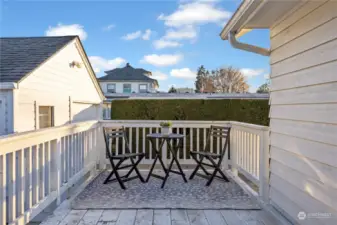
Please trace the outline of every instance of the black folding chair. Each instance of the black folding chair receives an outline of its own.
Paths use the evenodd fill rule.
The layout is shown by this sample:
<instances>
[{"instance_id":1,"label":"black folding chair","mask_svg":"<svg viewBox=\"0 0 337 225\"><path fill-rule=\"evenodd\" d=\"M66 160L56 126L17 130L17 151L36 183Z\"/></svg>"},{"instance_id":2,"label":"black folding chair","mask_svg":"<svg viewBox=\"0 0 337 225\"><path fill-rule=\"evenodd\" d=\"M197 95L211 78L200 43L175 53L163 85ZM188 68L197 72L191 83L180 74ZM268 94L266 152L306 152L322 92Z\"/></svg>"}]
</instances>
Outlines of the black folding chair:
<instances>
[{"instance_id":1,"label":"black folding chair","mask_svg":"<svg viewBox=\"0 0 337 225\"><path fill-rule=\"evenodd\" d=\"M230 131L230 127L215 126L211 126L207 136L206 143L205 147L203 151L191 151L190 153L192 157L196 162L197 166L192 173L189 179L193 179L195 175L202 177L208 180L206 186L210 185L215 177L225 181L225 182L229 182L228 178L224 174L221 169L221 164L225 155L227 147L229 145ZM219 154L210 152L211 140L211 139L215 138L221 138L225 140L224 145ZM206 170L205 165L213 169L212 173ZM205 174L198 173L198 170L201 168ZM207 159L210 163L205 163L203 159ZM216 176L218 172L221 176Z\"/></svg>"},{"instance_id":2,"label":"black folding chair","mask_svg":"<svg viewBox=\"0 0 337 225\"><path fill-rule=\"evenodd\" d=\"M143 182L145 182L138 169L137 166L144 157L146 155L143 153L131 153L129 146L129 144L124 127L120 128L105 128L103 129L106 146L106 153L108 157L112 167L112 171L103 183L106 184L112 182L118 181L122 189L126 189L124 182L125 182L138 178ZM117 139L123 143L125 143L125 153L119 154L115 151L114 145L116 147ZM119 171L127 168L131 168L125 176L120 176ZM124 162L128 160L130 160L130 164L122 165L123 161ZM130 177L130 176L133 171L135 171L137 175ZM116 178L109 180L114 174ZM120 160L115 164L114 160ZM138 157L138 159L134 158Z\"/></svg>"}]
</instances>

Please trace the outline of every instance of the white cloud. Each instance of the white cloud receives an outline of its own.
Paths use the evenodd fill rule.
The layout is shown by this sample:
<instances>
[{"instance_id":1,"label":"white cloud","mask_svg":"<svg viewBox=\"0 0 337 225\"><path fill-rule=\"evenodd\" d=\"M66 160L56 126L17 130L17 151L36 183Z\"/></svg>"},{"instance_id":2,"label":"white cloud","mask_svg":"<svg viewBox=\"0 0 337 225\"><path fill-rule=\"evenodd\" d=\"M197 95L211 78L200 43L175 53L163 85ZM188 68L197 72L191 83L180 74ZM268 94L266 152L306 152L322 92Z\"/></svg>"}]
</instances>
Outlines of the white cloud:
<instances>
[{"instance_id":1,"label":"white cloud","mask_svg":"<svg viewBox=\"0 0 337 225\"><path fill-rule=\"evenodd\" d=\"M243 75L248 78L249 78L260 75L266 71L263 69L253 69L247 68L243 68L239 70L243 73Z\"/></svg>"},{"instance_id":2,"label":"white cloud","mask_svg":"<svg viewBox=\"0 0 337 225\"><path fill-rule=\"evenodd\" d=\"M93 67L95 72L98 73L102 70L110 70L118 67L126 63L126 60L120 57L119 57L112 59L106 59L102 57L98 56L90 56L89 59Z\"/></svg>"},{"instance_id":3,"label":"white cloud","mask_svg":"<svg viewBox=\"0 0 337 225\"><path fill-rule=\"evenodd\" d=\"M153 55L145 55L141 61L139 62L144 63L145 63L160 67L175 65L183 59L183 56L179 54L171 55L166 54L168 55L162 54L164 55L151 54Z\"/></svg>"},{"instance_id":4,"label":"white cloud","mask_svg":"<svg viewBox=\"0 0 337 225\"><path fill-rule=\"evenodd\" d=\"M172 69L170 73L171 75L172 76L177 78L190 79L195 79L196 77L196 72L192 71L188 68L184 68L180 69Z\"/></svg>"},{"instance_id":5,"label":"white cloud","mask_svg":"<svg viewBox=\"0 0 337 225\"><path fill-rule=\"evenodd\" d=\"M115 28L115 25L114 24L110 24L104 27L103 28L104 31L109 31L114 28Z\"/></svg>"},{"instance_id":6,"label":"white cloud","mask_svg":"<svg viewBox=\"0 0 337 225\"><path fill-rule=\"evenodd\" d=\"M45 34L47 36L61 36L74 35L78 35L82 41L86 39L88 35L87 34L83 28L83 26L79 24L64 25L60 23L58 25L54 27L50 26L49 27L46 31Z\"/></svg>"},{"instance_id":7,"label":"white cloud","mask_svg":"<svg viewBox=\"0 0 337 225\"><path fill-rule=\"evenodd\" d=\"M152 73L151 79L152 78L158 80L167 80L168 76L165 74L159 71L155 71L153 72Z\"/></svg>"},{"instance_id":8,"label":"white cloud","mask_svg":"<svg viewBox=\"0 0 337 225\"><path fill-rule=\"evenodd\" d=\"M156 49L170 48L179 47L183 45L181 44L180 43L176 41L172 41L163 39L158 39L160 40L155 40L153 43L153 44Z\"/></svg>"},{"instance_id":9,"label":"white cloud","mask_svg":"<svg viewBox=\"0 0 337 225\"><path fill-rule=\"evenodd\" d=\"M195 28L191 26L186 26L179 29L171 29L167 30L165 35L164 38L167 39L181 40L182 39L193 39L197 37L197 32Z\"/></svg>"},{"instance_id":10,"label":"white cloud","mask_svg":"<svg viewBox=\"0 0 337 225\"><path fill-rule=\"evenodd\" d=\"M127 34L126 35L122 37L122 39L127 40L133 40L141 37L142 33L140 30L135 32Z\"/></svg>"},{"instance_id":11,"label":"white cloud","mask_svg":"<svg viewBox=\"0 0 337 225\"><path fill-rule=\"evenodd\" d=\"M142 39L145 40L149 40L152 33L153 32L149 29L147 29L142 36Z\"/></svg>"},{"instance_id":12,"label":"white cloud","mask_svg":"<svg viewBox=\"0 0 337 225\"><path fill-rule=\"evenodd\" d=\"M170 15L166 15L162 14L158 17L158 20L163 20L166 26L175 27L179 27L189 25L194 25L210 23L216 23L221 24L230 18L231 14L230 12L216 7L215 4L207 2L194 2L190 3L184 4L179 5L178 9Z\"/></svg>"},{"instance_id":13,"label":"white cloud","mask_svg":"<svg viewBox=\"0 0 337 225\"><path fill-rule=\"evenodd\" d=\"M265 74L264 77L266 79L270 79L270 74Z\"/></svg>"},{"instance_id":14,"label":"white cloud","mask_svg":"<svg viewBox=\"0 0 337 225\"><path fill-rule=\"evenodd\" d=\"M149 29L145 30L145 32L143 32L140 30L137 31L132 33L126 34L126 35L122 37L122 39L127 40L132 40L136 39L141 38L144 40L149 40L152 33L153 32Z\"/></svg>"}]
</instances>

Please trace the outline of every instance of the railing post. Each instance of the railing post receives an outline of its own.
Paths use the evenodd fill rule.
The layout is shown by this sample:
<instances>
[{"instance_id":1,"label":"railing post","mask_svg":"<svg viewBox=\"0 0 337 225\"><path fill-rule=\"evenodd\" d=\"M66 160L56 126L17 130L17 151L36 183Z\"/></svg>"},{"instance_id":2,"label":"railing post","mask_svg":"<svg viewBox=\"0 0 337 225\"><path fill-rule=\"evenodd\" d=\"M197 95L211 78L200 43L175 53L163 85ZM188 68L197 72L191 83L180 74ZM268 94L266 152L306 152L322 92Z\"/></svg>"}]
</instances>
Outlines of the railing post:
<instances>
[{"instance_id":1,"label":"railing post","mask_svg":"<svg viewBox=\"0 0 337 225\"><path fill-rule=\"evenodd\" d=\"M95 144L96 149L93 150L95 154L98 158L97 159L98 164L98 168L104 170L106 167L106 158L105 143L103 135L103 126L99 121L97 124L97 128L95 129L96 137L96 146Z\"/></svg>"},{"instance_id":2,"label":"railing post","mask_svg":"<svg viewBox=\"0 0 337 225\"><path fill-rule=\"evenodd\" d=\"M260 137L260 147L259 151L260 155L259 168L259 179L260 183L259 190L259 194L263 201L267 203L269 202L269 161L270 157L269 150L269 131L262 131Z\"/></svg>"},{"instance_id":3,"label":"railing post","mask_svg":"<svg viewBox=\"0 0 337 225\"><path fill-rule=\"evenodd\" d=\"M230 163L232 172L234 176L238 176L237 163L237 145L236 140L237 142L237 136L236 138L237 133L235 128L232 124L232 126L230 134Z\"/></svg>"},{"instance_id":4,"label":"railing post","mask_svg":"<svg viewBox=\"0 0 337 225\"><path fill-rule=\"evenodd\" d=\"M52 154L51 167L51 191L56 191L57 193L57 205L58 205L62 202L60 190L61 186L62 186L61 175L62 170L61 165L62 155L61 138L57 138L57 139L50 142L51 154Z\"/></svg>"}]
</instances>

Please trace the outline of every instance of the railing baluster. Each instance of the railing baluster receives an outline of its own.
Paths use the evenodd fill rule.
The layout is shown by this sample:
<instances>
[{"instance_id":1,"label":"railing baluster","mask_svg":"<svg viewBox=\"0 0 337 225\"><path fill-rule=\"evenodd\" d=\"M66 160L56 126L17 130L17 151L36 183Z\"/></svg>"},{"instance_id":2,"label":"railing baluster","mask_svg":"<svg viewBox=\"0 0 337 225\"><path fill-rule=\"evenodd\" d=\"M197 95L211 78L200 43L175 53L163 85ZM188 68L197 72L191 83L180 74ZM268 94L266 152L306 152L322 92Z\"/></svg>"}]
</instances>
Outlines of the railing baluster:
<instances>
[{"instance_id":1,"label":"railing baluster","mask_svg":"<svg viewBox=\"0 0 337 225\"><path fill-rule=\"evenodd\" d=\"M6 190L7 184L7 169L6 171L7 164L6 155L1 155L0 158L0 186L1 190L0 195L0 224L7 224L7 210L6 206L7 188Z\"/></svg>"},{"instance_id":2,"label":"railing baluster","mask_svg":"<svg viewBox=\"0 0 337 225\"><path fill-rule=\"evenodd\" d=\"M199 151L200 141L200 131L199 133L200 128L196 128L197 132L197 143L196 150Z\"/></svg>"},{"instance_id":3,"label":"railing baluster","mask_svg":"<svg viewBox=\"0 0 337 225\"><path fill-rule=\"evenodd\" d=\"M25 211L25 192L26 184L25 180L26 178L25 173L26 171L25 166L27 162L26 163L25 156L25 149L22 149L19 153L18 167L19 169L19 178L20 184L18 196L18 211L19 215L22 215Z\"/></svg>"},{"instance_id":4,"label":"railing baluster","mask_svg":"<svg viewBox=\"0 0 337 225\"><path fill-rule=\"evenodd\" d=\"M39 146L41 146L40 151L41 156L40 159L40 199L43 199L45 195L45 182L46 172L45 155L45 143L43 143Z\"/></svg>"},{"instance_id":5,"label":"railing baluster","mask_svg":"<svg viewBox=\"0 0 337 225\"><path fill-rule=\"evenodd\" d=\"M193 148L193 138L194 140L193 133L193 129L195 128L190 128L190 151L194 151ZM188 159L190 159L190 154L187 155L189 156Z\"/></svg>"},{"instance_id":6,"label":"railing baluster","mask_svg":"<svg viewBox=\"0 0 337 225\"><path fill-rule=\"evenodd\" d=\"M156 139L156 149L160 148L159 147L159 139ZM159 133L159 127L155 128L156 131L154 132Z\"/></svg>"},{"instance_id":7,"label":"railing baluster","mask_svg":"<svg viewBox=\"0 0 337 225\"><path fill-rule=\"evenodd\" d=\"M139 128L137 125L136 130L136 153L139 153Z\"/></svg>"},{"instance_id":8,"label":"railing baluster","mask_svg":"<svg viewBox=\"0 0 337 225\"><path fill-rule=\"evenodd\" d=\"M128 145L129 143L130 152L133 152L133 148L132 144L134 143L132 139L132 134L133 130L131 126L129 129L129 140L127 141L129 141Z\"/></svg>"},{"instance_id":9,"label":"railing baluster","mask_svg":"<svg viewBox=\"0 0 337 225\"><path fill-rule=\"evenodd\" d=\"M150 141L149 146L149 159L153 159L152 156L153 149L152 148L152 141ZM149 133L152 133L152 127L149 128Z\"/></svg>"},{"instance_id":10,"label":"railing baluster","mask_svg":"<svg viewBox=\"0 0 337 225\"><path fill-rule=\"evenodd\" d=\"M38 203L39 201L39 146L35 146L35 151L34 160L35 158L34 167L34 175L35 179L34 186L34 205Z\"/></svg>"},{"instance_id":11,"label":"railing baluster","mask_svg":"<svg viewBox=\"0 0 337 225\"><path fill-rule=\"evenodd\" d=\"M49 195L51 191L50 192L51 188L51 143L49 142L45 143L47 144L46 153L46 159L47 169L46 178L47 182L45 183L47 183L46 188L46 193L44 194ZM62 167L60 167L60 171L62 171ZM60 175L61 177L61 174Z\"/></svg>"},{"instance_id":12,"label":"railing baluster","mask_svg":"<svg viewBox=\"0 0 337 225\"><path fill-rule=\"evenodd\" d=\"M122 149L122 154L125 154L125 140L123 137L122 142L122 146L123 144ZM127 130L127 127L124 128Z\"/></svg>"},{"instance_id":13,"label":"railing baluster","mask_svg":"<svg viewBox=\"0 0 337 225\"><path fill-rule=\"evenodd\" d=\"M146 128L142 127L142 153L146 153L145 147L146 145L145 146L146 142L145 129Z\"/></svg>"},{"instance_id":14,"label":"railing baluster","mask_svg":"<svg viewBox=\"0 0 337 225\"><path fill-rule=\"evenodd\" d=\"M216 153L219 154L220 154L220 139L221 138L217 137L217 148Z\"/></svg>"},{"instance_id":15,"label":"railing baluster","mask_svg":"<svg viewBox=\"0 0 337 225\"><path fill-rule=\"evenodd\" d=\"M33 205L33 149L34 148L30 147L28 149L27 159L28 163L28 178L29 182L28 187L28 208L31 208Z\"/></svg>"},{"instance_id":16,"label":"railing baluster","mask_svg":"<svg viewBox=\"0 0 337 225\"><path fill-rule=\"evenodd\" d=\"M11 152L13 153L8 154L8 164L9 172L8 170L9 176L8 197L8 222L13 222L16 218L16 156L16 152Z\"/></svg>"},{"instance_id":17,"label":"railing baluster","mask_svg":"<svg viewBox=\"0 0 337 225\"><path fill-rule=\"evenodd\" d=\"M184 134L183 143L183 160L186 160L186 143L187 145L186 140L186 127L184 127L183 130L183 136ZM179 155L179 159L181 159L180 154Z\"/></svg>"},{"instance_id":18,"label":"railing baluster","mask_svg":"<svg viewBox=\"0 0 337 225\"><path fill-rule=\"evenodd\" d=\"M67 183L69 180L72 176L71 172L72 164L72 148L71 143L72 139L72 135L68 135L68 147L67 145L68 153L68 166L67 170L68 172Z\"/></svg>"}]
</instances>

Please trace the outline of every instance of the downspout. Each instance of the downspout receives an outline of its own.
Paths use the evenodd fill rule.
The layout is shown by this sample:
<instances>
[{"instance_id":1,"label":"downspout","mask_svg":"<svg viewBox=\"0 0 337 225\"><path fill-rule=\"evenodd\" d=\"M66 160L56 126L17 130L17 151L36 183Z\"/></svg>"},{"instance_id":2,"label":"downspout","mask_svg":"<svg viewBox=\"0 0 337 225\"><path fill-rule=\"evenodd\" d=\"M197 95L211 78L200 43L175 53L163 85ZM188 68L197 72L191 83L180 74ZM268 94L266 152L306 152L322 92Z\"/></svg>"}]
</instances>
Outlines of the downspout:
<instances>
[{"instance_id":1,"label":"downspout","mask_svg":"<svg viewBox=\"0 0 337 225\"><path fill-rule=\"evenodd\" d=\"M271 55L270 54L270 50L268 49L255 46L243 43L242 43L238 41L237 40L235 36L235 32L231 31L230 31L228 35L228 39L232 47L246 51L251 52L262 55L267 56Z\"/></svg>"}]
</instances>

